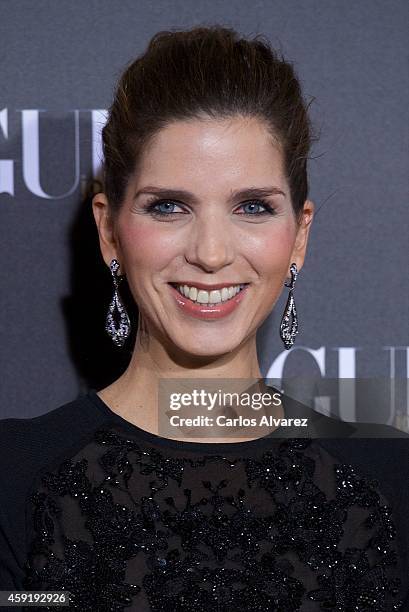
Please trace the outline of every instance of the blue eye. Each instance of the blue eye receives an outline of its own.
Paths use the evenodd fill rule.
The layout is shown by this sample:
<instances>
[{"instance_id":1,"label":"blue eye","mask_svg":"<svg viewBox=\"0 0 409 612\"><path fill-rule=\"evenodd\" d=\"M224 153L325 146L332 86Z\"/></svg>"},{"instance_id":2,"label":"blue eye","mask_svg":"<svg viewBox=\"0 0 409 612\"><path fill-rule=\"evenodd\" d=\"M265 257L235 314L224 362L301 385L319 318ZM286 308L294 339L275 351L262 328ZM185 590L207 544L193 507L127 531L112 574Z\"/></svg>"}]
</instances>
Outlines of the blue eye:
<instances>
[{"instance_id":1,"label":"blue eye","mask_svg":"<svg viewBox=\"0 0 409 612\"><path fill-rule=\"evenodd\" d=\"M252 211L246 212L243 214L251 216L257 216L267 214L275 214L274 210L269 203L263 200L254 200L244 203L242 206L243 208L248 207L253 207ZM260 207L261 205L265 210L254 210L254 207Z\"/></svg>"},{"instance_id":2,"label":"blue eye","mask_svg":"<svg viewBox=\"0 0 409 612\"><path fill-rule=\"evenodd\" d=\"M176 212L172 209L178 205L174 202L169 200L158 200L151 203L148 208L149 212L159 215L167 216ZM180 214L179 212L175 214Z\"/></svg>"}]
</instances>

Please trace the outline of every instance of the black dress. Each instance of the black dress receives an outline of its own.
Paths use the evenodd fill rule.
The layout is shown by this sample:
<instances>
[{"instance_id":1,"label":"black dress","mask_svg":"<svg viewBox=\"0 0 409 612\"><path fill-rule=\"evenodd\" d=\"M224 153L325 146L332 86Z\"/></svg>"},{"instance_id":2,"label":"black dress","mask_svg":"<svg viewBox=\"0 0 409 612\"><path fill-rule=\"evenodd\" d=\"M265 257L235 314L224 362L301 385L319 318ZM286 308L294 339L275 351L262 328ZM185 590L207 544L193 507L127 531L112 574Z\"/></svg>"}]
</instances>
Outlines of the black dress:
<instances>
[{"instance_id":1,"label":"black dress","mask_svg":"<svg viewBox=\"0 0 409 612\"><path fill-rule=\"evenodd\" d=\"M267 437L236 443L199 443L170 440L142 430L111 411L93 389L79 398L44 415L30 419L7 419L0 421L0 590L67 591L71 593L70 606L59 609L95 612L115 611L276 612L334 610L345 612L409 610L409 437L388 426L374 425L367 438L360 438L360 426L327 418L302 406L311 423L310 439L280 427ZM285 416L300 415L300 407L284 398Z\"/></svg>"}]
</instances>

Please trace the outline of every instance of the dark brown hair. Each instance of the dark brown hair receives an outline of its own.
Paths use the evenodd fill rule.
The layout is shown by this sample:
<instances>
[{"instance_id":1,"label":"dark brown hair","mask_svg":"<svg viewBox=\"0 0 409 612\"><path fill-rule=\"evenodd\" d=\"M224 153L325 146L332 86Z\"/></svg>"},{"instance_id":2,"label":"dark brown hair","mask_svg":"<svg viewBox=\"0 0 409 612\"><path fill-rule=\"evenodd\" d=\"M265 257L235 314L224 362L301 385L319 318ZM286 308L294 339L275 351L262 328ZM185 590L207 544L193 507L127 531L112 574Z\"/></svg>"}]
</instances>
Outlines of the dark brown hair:
<instances>
[{"instance_id":1,"label":"dark brown hair","mask_svg":"<svg viewBox=\"0 0 409 612\"><path fill-rule=\"evenodd\" d=\"M291 65L270 46L269 42L259 35L252 39L241 38L235 30L216 25L208 27L197 27L189 30L161 31L153 36L144 54L128 65L118 83L114 100L109 110L108 120L102 132L104 157L104 187L113 215L120 209L129 178L136 171L143 148L155 133L173 121L197 118L228 118L239 115L257 117L264 121L272 136L281 148L294 211L298 220L308 193L307 159L313 137L307 104L303 100L300 84Z\"/></svg>"}]
</instances>

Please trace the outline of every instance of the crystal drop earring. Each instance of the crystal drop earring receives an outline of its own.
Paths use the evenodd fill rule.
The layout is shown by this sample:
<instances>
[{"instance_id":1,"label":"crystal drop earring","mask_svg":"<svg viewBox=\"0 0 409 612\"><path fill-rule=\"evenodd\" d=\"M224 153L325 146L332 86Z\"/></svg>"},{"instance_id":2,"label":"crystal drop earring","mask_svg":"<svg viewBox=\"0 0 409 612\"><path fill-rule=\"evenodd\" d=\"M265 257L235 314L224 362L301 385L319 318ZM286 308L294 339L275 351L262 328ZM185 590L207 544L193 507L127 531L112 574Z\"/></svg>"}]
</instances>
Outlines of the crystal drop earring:
<instances>
[{"instance_id":1,"label":"crystal drop earring","mask_svg":"<svg viewBox=\"0 0 409 612\"><path fill-rule=\"evenodd\" d=\"M298 333L298 320L293 291L298 272L296 264L292 263L290 267L291 279L289 282L285 282L284 285L290 288L287 301L281 321L280 328L280 336L287 350L291 348L294 343L296 334Z\"/></svg>"},{"instance_id":2,"label":"crystal drop earring","mask_svg":"<svg viewBox=\"0 0 409 612\"><path fill-rule=\"evenodd\" d=\"M106 319L105 329L108 334L116 346L121 347L123 346L130 333L131 326L129 317L118 293L118 286L124 275L118 275L119 264L116 259L111 259L110 267L114 288L114 293L110 303ZM117 310L117 314L119 317L119 324L117 327L114 317L115 308Z\"/></svg>"}]
</instances>

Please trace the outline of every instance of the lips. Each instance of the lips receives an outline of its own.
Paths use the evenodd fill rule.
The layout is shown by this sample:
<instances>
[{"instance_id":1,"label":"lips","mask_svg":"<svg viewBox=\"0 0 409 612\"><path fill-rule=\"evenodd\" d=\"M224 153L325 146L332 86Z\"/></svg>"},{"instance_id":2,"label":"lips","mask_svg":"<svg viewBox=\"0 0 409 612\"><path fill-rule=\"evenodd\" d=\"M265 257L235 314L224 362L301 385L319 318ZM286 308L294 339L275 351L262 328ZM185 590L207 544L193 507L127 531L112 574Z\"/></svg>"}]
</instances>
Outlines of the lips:
<instances>
[{"instance_id":1,"label":"lips","mask_svg":"<svg viewBox=\"0 0 409 612\"><path fill-rule=\"evenodd\" d=\"M248 284L235 295L226 301L214 304L210 303L205 304L193 301L179 292L173 285L173 283L168 283L169 286L177 305L183 313L199 319L219 319L232 313L240 304L246 295L249 289L249 285Z\"/></svg>"}]
</instances>

